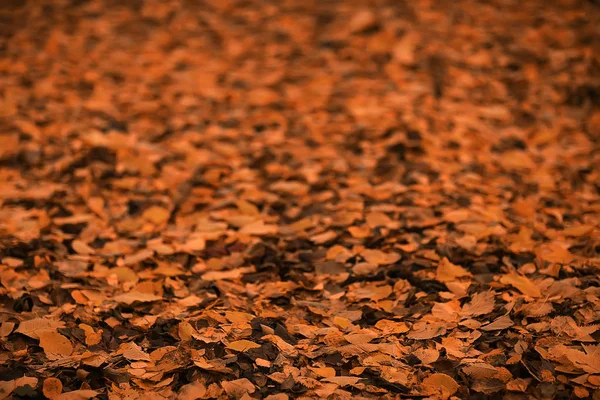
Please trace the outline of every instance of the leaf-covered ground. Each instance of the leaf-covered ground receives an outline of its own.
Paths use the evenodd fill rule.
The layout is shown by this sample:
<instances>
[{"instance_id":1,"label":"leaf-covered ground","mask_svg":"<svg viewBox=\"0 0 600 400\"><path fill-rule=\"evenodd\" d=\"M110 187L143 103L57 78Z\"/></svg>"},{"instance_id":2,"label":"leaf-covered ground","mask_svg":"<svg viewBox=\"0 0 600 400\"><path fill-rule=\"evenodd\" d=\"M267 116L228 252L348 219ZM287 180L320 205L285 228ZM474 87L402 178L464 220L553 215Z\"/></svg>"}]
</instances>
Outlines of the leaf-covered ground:
<instances>
[{"instance_id":1,"label":"leaf-covered ground","mask_svg":"<svg viewBox=\"0 0 600 400\"><path fill-rule=\"evenodd\" d=\"M326 399L424 398L443 399L600 398L600 5L586 0L528 1L406 1L80 0L4 1L0 14L0 398L109 399Z\"/></svg>"}]
</instances>

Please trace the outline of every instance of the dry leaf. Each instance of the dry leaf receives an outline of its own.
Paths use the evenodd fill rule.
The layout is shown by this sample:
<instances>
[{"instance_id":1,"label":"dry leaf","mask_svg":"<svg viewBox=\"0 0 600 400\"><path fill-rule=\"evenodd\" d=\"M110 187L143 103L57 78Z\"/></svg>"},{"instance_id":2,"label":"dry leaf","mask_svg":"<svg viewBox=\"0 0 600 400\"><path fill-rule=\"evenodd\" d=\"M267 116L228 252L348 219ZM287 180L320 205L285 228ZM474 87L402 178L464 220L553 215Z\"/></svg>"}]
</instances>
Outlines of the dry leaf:
<instances>
[{"instance_id":1,"label":"dry leaf","mask_svg":"<svg viewBox=\"0 0 600 400\"><path fill-rule=\"evenodd\" d=\"M178 324L178 330L179 338L184 341L186 341L191 340L194 335L196 331L191 324L186 321L183 321Z\"/></svg>"},{"instance_id":2,"label":"dry leaf","mask_svg":"<svg viewBox=\"0 0 600 400\"><path fill-rule=\"evenodd\" d=\"M363 31L369 28L374 25L377 21L375 16L373 12L369 10L360 10L349 20L348 25L350 32L355 33Z\"/></svg>"},{"instance_id":3,"label":"dry leaf","mask_svg":"<svg viewBox=\"0 0 600 400\"><path fill-rule=\"evenodd\" d=\"M45 378L43 385L43 393L47 398L52 399L61 394L63 386L61 380L54 378Z\"/></svg>"},{"instance_id":4,"label":"dry leaf","mask_svg":"<svg viewBox=\"0 0 600 400\"><path fill-rule=\"evenodd\" d=\"M410 338L419 340L430 339L445 334L446 332L444 325L440 324L431 323L425 322L418 322L413 325L411 331L406 336Z\"/></svg>"},{"instance_id":5,"label":"dry leaf","mask_svg":"<svg viewBox=\"0 0 600 400\"><path fill-rule=\"evenodd\" d=\"M440 354L438 350L431 348L421 348L416 350L415 350L413 354L420 360L422 364L427 365L432 363L438 360Z\"/></svg>"},{"instance_id":6,"label":"dry leaf","mask_svg":"<svg viewBox=\"0 0 600 400\"><path fill-rule=\"evenodd\" d=\"M80 328L85 331L86 339L86 345L91 346L98 344L102 339L102 331L100 331L96 332L92 327L86 324L79 324L79 328Z\"/></svg>"},{"instance_id":7,"label":"dry leaf","mask_svg":"<svg viewBox=\"0 0 600 400\"><path fill-rule=\"evenodd\" d=\"M21 322L15 332L23 334L35 339L39 339L39 333L45 331L54 331L58 328L63 326L61 322L51 319L41 318L35 318L30 320L24 321Z\"/></svg>"},{"instance_id":8,"label":"dry leaf","mask_svg":"<svg viewBox=\"0 0 600 400\"><path fill-rule=\"evenodd\" d=\"M336 373L335 369L330 367L310 367L308 368L320 377L325 378L335 377Z\"/></svg>"},{"instance_id":9,"label":"dry leaf","mask_svg":"<svg viewBox=\"0 0 600 400\"><path fill-rule=\"evenodd\" d=\"M201 381L196 381L189 384L182 386L177 396L177 400L194 400L204 398L207 390L205 385Z\"/></svg>"},{"instance_id":10,"label":"dry leaf","mask_svg":"<svg viewBox=\"0 0 600 400\"><path fill-rule=\"evenodd\" d=\"M262 346L258 344L251 341L245 340L238 340L240 341L235 341L228 344L227 347L229 349L241 352L244 352L249 350L252 349L260 348Z\"/></svg>"},{"instance_id":11,"label":"dry leaf","mask_svg":"<svg viewBox=\"0 0 600 400\"><path fill-rule=\"evenodd\" d=\"M157 206L152 206L144 211L141 217L146 220L151 222L156 225L160 225L167 222L170 217L170 211L161 207Z\"/></svg>"},{"instance_id":12,"label":"dry leaf","mask_svg":"<svg viewBox=\"0 0 600 400\"><path fill-rule=\"evenodd\" d=\"M499 279L501 283L514 286L516 288L524 294L536 298L541 296L541 290L532 282L526 277L518 274L512 271L511 273L504 275Z\"/></svg>"},{"instance_id":13,"label":"dry leaf","mask_svg":"<svg viewBox=\"0 0 600 400\"><path fill-rule=\"evenodd\" d=\"M87 255L88 254L94 254L95 250L82 241L78 240L74 240L71 245L73 249L74 250L79 254Z\"/></svg>"},{"instance_id":14,"label":"dry leaf","mask_svg":"<svg viewBox=\"0 0 600 400\"><path fill-rule=\"evenodd\" d=\"M85 400L93 398L99 395L97 391L91 390L87 390L76 390L69 392L65 392L53 398L53 400Z\"/></svg>"},{"instance_id":15,"label":"dry leaf","mask_svg":"<svg viewBox=\"0 0 600 400\"><path fill-rule=\"evenodd\" d=\"M151 361L150 357L147 353L142 350L140 346L133 342L128 342L126 343L122 343L119 348L118 354L122 354L125 359L135 361L139 360L146 361Z\"/></svg>"},{"instance_id":16,"label":"dry leaf","mask_svg":"<svg viewBox=\"0 0 600 400\"><path fill-rule=\"evenodd\" d=\"M450 282L462 277L469 277L472 275L462 267L454 264L450 262L447 258L443 258L439 263L436 272L436 279L441 282Z\"/></svg>"},{"instance_id":17,"label":"dry leaf","mask_svg":"<svg viewBox=\"0 0 600 400\"><path fill-rule=\"evenodd\" d=\"M240 228L240 233L244 234L253 235L272 235L277 233L278 229L277 225L266 224L261 220L246 225L241 229Z\"/></svg>"},{"instance_id":18,"label":"dry leaf","mask_svg":"<svg viewBox=\"0 0 600 400\"><path fill-rule=\"evenodd\" d=\"M9 335L13 330L16 324L13 322L3 322L0 326L0 337L5 337Z\"/></svg>"},{"instance_id":19,"label":"dry leaf","mask_svg":"<svg viewBox=\"0 0 600 400\"><path fill-rule=\"evenodd\" d=\"M401 256L396 253L386 253L382 251L366 249L361 252L361 256L364 258L367 263L377 265L381 265L392 264L400 260Z\"/></svg>"},{"instance_id":20,"label":"dry leaf","mask_svg":"<svg viewBox=\"0 0 600 400\"><path fill-rule=\"evenodd\" d=\"M40 341L40 345L44 350L48 359L54 360L63 358L69 356L73 353L73 347L69 339L57 332L51 331L42 331L38 333Z\"/></svg>"},{"instance_id":21,"label":"dry leaf","mask_svg":"<svg viewBox=\"0 0 600 400\"><path fill-rule=\"evenodd\" d=\"M493 311L495 306L495 301L493 292L484 292L476 293L472 298L470 302L464 305L461 311L461 315L464 317L470 317L484 315L489 313Z\"/></svg>"},{"instance_id":22,"label":"dry leaf","mask_svg":"<svg viewBox=\"0 0 600 400\"><path fill-rule=\"evenodd\" d=\"M322 380L325 382L330 382L340 386L344 386L353 385L357 384L358 382L361 378L360 377L342 376L331 376L333 377L328 377Z\"/></svg>"},{"instance_id":23,"label":"dry leaf","mask_svg":"<svg viewBox=\"0 0 600 400\"><path fill-rule=\"evenodd\" d=\"M162 297L147 293L133 291L114 296L113 300L122 303L130 305L136 302L151 302L163 299Z\"/></svg>"},{"instance_id":24,"label":"dry leaf","mask_svg":"<svg viewBox=\"0 0 600 400\"><path fill-rule=\"evenodd\" d=\"M224 381L221 383L224 389L228 395L238 399L242 398L245 395L249 393L253 393L256 389L254 385L246 378L241 378L243 379L239 379L231 381Z\"/></svg>"},{"instance_id":25,"label":"dry leaf","mask_svg":"<svg viewBox=\"0 0 600 400\"><path fill-rule=\"evenodd\" d=\"M448 375L441 373L436 373L427 377L423 380L422 387L427 395L434 395L438 396L443 399L447 399L454 394L458 390L459 386L457 382L453 378Z\"/></svg>"},{"instance_id":26,"label":"dry leaf","mask_svg":"<svg viewBox=\"0 0 600 400\"><path fill-rule=\"evenodd\" d=\"M508 328L513 325L514 325L513 321L507 316L501 316L489 324L483 326L479 329L486 331L501 330Z\"/></svg>"}]
</instances>

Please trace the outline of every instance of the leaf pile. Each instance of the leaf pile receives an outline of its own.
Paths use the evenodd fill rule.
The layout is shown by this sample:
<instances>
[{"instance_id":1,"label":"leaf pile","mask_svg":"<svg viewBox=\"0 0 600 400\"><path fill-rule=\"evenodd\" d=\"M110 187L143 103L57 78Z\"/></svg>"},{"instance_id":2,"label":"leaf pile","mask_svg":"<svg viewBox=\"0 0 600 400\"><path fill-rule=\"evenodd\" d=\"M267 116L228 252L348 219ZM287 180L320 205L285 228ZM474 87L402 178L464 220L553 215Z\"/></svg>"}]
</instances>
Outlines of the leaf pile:
<instances>
[{"instance_id":1,"label":"leaf pile","mask_svg":"<svg viewBox=\"0 0 600 400\"><path fill-rule=\"evenodd\" d=\"M594 1L519 2L515 1L329 1L155 0L123 2L108 0L10 2L0 10L0 330L0 398L220 399L481 398L600 398L600 10Z\"/></svg>"}]
</instances>

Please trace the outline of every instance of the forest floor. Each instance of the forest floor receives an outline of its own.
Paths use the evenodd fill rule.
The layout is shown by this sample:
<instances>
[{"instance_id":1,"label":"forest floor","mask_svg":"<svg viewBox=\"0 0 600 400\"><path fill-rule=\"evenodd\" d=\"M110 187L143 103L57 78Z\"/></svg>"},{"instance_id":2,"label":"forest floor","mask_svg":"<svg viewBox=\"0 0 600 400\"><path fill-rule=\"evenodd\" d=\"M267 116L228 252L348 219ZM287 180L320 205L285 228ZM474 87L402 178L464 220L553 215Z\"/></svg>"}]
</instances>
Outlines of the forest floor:
<instances>
[{"instance_id":1,"label":"forest floor","mask_svg":"<svg viewBox=\"0 0 600 400\"><path fill-rule=\"evenodd\" d=\"M600 4L585 0L400 1L92 0L5 0L0 10L0 398L109 399L373 399L377 398L490 399L600 398Z\"/></svg>"}]
</instances>

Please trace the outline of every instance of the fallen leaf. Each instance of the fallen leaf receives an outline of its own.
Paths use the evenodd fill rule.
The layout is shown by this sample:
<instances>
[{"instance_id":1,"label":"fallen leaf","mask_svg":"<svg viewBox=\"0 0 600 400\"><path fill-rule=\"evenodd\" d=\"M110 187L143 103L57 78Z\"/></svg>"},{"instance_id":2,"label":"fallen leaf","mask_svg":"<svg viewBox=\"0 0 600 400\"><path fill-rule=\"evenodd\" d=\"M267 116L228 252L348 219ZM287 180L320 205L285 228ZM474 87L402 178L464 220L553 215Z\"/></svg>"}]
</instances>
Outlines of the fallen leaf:
<instances>
[{"instance_id":1,"label":"fallen leaf","mask_svg":"<svg viewBox=\"0 0 600 400\"><path fill-rule=\"evenodd\" d=\"M357 33L365 30L376 24L377 20L373 12L369 10L362 10L355 13L348 23L348 26L351 33Z\"/></svg>"},{"instance_id":2,"label":"fallen leaf","mask_svg":"<svg viewBox=\"0 0 600 400\"><path fill-rule=\"evenodd\" d=\"M278 229L277 225L267 224L260 220L247 225L240 229L240 233L244 234L253 235L272 235L277 233Z\"/></svg>"},{"instance_id":3,"label":"fallen leaf","mask_svg":"<svg viewBox=\"0 0 600 400\"><path fill-rule=\"evenodd\" d=\"M514 272L504 275L500 278L500 282L507 285L512 285L524 294L536 298L541 296L541 290L532 282L526 277L518 274Z\"/></svg>"},{"instance_id":4,"label":"fallen leaf","mask_svg":"<svg viewBox=\"0 0 600 400\"><path fill-rule=\"evenodd\" d=\"M440 336L446 333L446 330L443 324L437 324L426 322L418 322L413 325L411 331L407 335L408 338L420 340L431 339L435 337Z\"/></svg>"},{"instance_id":5,"label":"fallen leaf","mask_svg":"<svg viewBox=\"0 0 600 400\"><path fill-rule=\"evenodd\" d=\"M43 393L47 398L52 399L61 394L63 386L61 381L59 379L50 377L45 379L43 385Z\"/></svg>"},{"instance_id":6,"label":"fallen leaf","mask_svg":"<svg viewBox=\"0 0 600 400\"><path fill-rule=\"evenodd\" d=\"M196 381L182 386L179 391L177 397L178 400L194 400L204 398L207 390L205 385L201 381Z\"/></svg>"},{"instance_id":7,"label":"fallen leaf","mask_svg":"<svg viewBox=\"0 0 600 400\"><path fill-rule=\"evenodd\" d=\"M227 347L229 349L241 352L245 352L251 349L261 348L261 345L258 344L251 341L245 340L238 340L240 341L235 341L228 344Z\"/></svg>"},{"instance_id":8,"label":"fallen leaf","mask_svg":"<svg viewBox=\"0 0 600 400\"><path fill-rule=\"evenodd\" d=\"M327 231L320 234L315 235L310 238L311 241L316 244L322 244L334 239L338 236L337 235L334 231Z\"/></svg>"},{"instance_id":9,"label":"fallen leaf","mask_svg":"<svg viewBox=\"0 0 600 400\"><path fill-rule=\"evenodd\" d=\"M161 207L157 206L151 206L143 212L142 217L146 220L151 222L156 225L160 225L166 223L170 217L170 211Z\"/></svg>"},{"instance_id":10,"label":"fallen leaf","mask_svg":"<svg viewBox=\"0 0 600 400\"><path fill-rule=\"evenodd\" d=\"M447 399L454 394L458 390L459 386L457 382L453 378L448 375L441 373L435 373L430 375L423 380L422 387L427 395L435 395L440 396L441 399Z\"/></svg>"},{"instance_id":11,"label":"fallen leaf","mask_svg":"<svg viewBox=\"0 0 600 400\"><path fill-rule=\"evenodd\" d=\"M133 342L127 342L121 344L118 351L118 354L122 354L125 359L130 360L137 361L137 360L150 361L150 355L143 351L140 346Z\"/></svg>"},{"instance_id":12,"label":"fallen leaf","mask_svg":"<svg viewBox=\"0 0 600 400\"><path fill-rule=\"evenodd\" d=\"M330 367L309 367L309 369L319 376L325 378L335 377L336 373L335 369Z\"/></svg>"},{"instance_id":13,"label":"fallen leaf","mask_svg":"<svg viewBox=\"0 0 600 400\"><path fill-rule=\"evenodd\" d=\"M421 348L416 350L415 350L413 354L420 360L422 364L427 365L437 361L439 358L440 354L438 350L431 348Z\"/></svg>"},{"instance_id":14,"label":"fallen leaf","mask_svg":"<svg viewBox=\"0 0 600 400\"><path fill-rule=\"evenodd\" d=\"M342 386L354 385L358 383L358 382L361 378L360 377L344 376L331 376L333 377L328 377L322 380L325 382L328 382L333 383L337 385Z\"/></svg>"},{"instance_id":15,"label":"fallen leaf","mask_svg":"<svg viewBox=\"0 0 600 400\"><path fill-rule=\"evenodd\" d=\"M186 341L191 340L194 335L196 331L190 323L186 321L181 321L178 325L178 330L179 338L184 341Z\"/></svg>"},{"instance_id":16,"label":"fallen leaf","mask_svg":"<svg viewBox=\"0 0 600 400\"><path fill-rule=\"evenodd\" d=\"M71 244L73 250L79 254L87 255L90 254L94 254L95 250L82 241L78 240L74 240Z\"/></svg>"},{"instance_id":17,"label":"fallen leaf","mask_svg":"<svg viewBox=\"0 0 600 400\"><path fill-rule=\"evenodd\" d=\"M470 302L465 304L462 309L460 313L462 317L470 317L484 315L489 313L493 311L495 306L495 301L493 292L486 291L488 292L481 292L474 294Z\"/></svg>"},{"instance_id":18,"label":"fallen leaf","mask_svg":"<svg viewBox=\"0 0 600 400\"><path fill-rule=\"evenodd\" d=\"M40 345L43 349L49 359L54 360L62 358L69 356L73 353L73 347L69 339L57 332L51 331L41 331L39 333Z\"/></svg>"},{"instance_id":19,"label":"fallen leaf","mask_svg":"<svg viewBox=\"0 0 600 400\"><path fill-rule=\"evenodd\" d=\"M367 263L377 265L381 265L392 264L400 260L401 256L396 253L387 253L382 251L366 249L360 253Z\"/></svg>"},{"instance_id":20,"label":"fallen leaf","mask_svg":"<svg viewBox=\"0 0 600 400\"><path fill-rule=\"evenodd\" d=\"M482 326L480 329L485 331L502 330L514 325L513 321L507 316L506 315L498 318L489 324L487 325Z\"/></svg>"},{"instance_id":21,"label":"fallen leaf","mask_svg":"<svg viewBox=\"0 0 600 400\"><path fill-rule=\"evenodd\" d=\"M461 266L451 263L447 258L443 258L439 263L436 272L436 280L443 282L450 282L462 277L470 277L471 274Z\"/></svg>"},{"instance_id":22,"label":"fallen leaf","mask_svg":"<svg viewBox=\"0 0 600 400\"><path fill-rule=\"evenodd\" d=\"M102 339L102 331L97 332L90 326L86 324L79 324L79 328L83 330L84 330L86 338L86 345L91 346L98 344Z\"/></svg>"},{"instance_id":23,"label":"fallen leaf","mask_svg":"<svg viewBox=\"0 0 600 400\"><path fill-rule=\"evenodd\" d=\"M490 379L496 377L498 373L497 369L491 365L487 363L482 362L478 362L465 366L462 371L474 379L480 380L485 379Z\"/></svg>"},{"instance_id":24,"label":"fallen leaf","mask_svg":"<svg viewBox=\"0 0 600 400\"><path fill-rule=\"evenodd\" d=\"M10 322L6 321L8 322L3 322L0 326L0 337L5 337L11 334L16 324L14 322Z\"/></svg>"},{"instance_id":25,"label":"fallen leaf","mask_svg":"<svg viewBox=\"0 0 600 400\"><path fill-rule=\"evenodd\" d=\"M133 291L114 296L113 300L122 303L130 305L136 302L150 302L157 301L162 299L162 297L147 293Z\"/></svg>"},{"instance_id":26,"label":"fallen leaf","mask_svg":"<svg viewBox=\"0 0 600 400\"><path fill-rule=\"evenodd\" d=\"M85 400L93 398L99 395L97 391L91 390L75 390L70 392L65 392L53 398L53 400Z\"/></svg>"},{"instance_id":27,"label":"fallen leaf","mask_svg":"<svg viewBox=\"0 0 600 400\"><path fill-rule=\"evenodd\" d=\"M55 331L57 328L62 327L62 324L58 321L52 319L40 318L36 318L29 320L21 322L18 327L15 331L15 333L20 333L35 339L39 339L39 333L46 331Z\"/></svg>"},{"instance_id":28,"label":"fallen leaf","mask_svg":"<svg viewBox=\"0 0 600 400\"><path fill-rule=\"evenodd\" d=\"M254 385L246 378L229 381L222 381L221 385L228 395L238 399L249 393L253 393L256 389Z\"/></svg>"}]
</instances>

